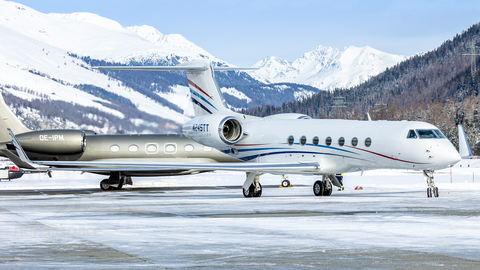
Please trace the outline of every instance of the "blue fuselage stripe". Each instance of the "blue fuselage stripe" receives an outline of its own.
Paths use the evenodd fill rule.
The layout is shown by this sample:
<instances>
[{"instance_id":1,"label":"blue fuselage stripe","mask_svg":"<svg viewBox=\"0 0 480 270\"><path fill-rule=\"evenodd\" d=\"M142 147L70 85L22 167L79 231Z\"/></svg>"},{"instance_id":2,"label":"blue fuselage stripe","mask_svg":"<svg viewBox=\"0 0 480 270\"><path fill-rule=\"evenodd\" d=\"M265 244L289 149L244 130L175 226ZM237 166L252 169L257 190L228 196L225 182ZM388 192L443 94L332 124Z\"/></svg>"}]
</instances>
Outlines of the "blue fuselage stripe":
<instances>
[{"instance_id":1,"label":"blue fuselage stripe","mask_svg":"<svg viewBox=\"0 0 480 270\"><path fill-rule=\"evenodd\" d=\"M213 113L209 110L202 104L192 97L191 98L192 102L195 104L199 106L210 114L211 114Z\"/></svg>"},{"instance_id":2,"label":"blue fuselage stripe","mask_svg":"<svg viewBox=\"0 0 480 270\"><path fill-rule=\"evenodd\" d=\"M190 90L191 94L199 98L204 102L211 106L213 108L218 111L218 109L217 108L198 93L195 91L191 89Z\"/></svg>"}]
</instances>

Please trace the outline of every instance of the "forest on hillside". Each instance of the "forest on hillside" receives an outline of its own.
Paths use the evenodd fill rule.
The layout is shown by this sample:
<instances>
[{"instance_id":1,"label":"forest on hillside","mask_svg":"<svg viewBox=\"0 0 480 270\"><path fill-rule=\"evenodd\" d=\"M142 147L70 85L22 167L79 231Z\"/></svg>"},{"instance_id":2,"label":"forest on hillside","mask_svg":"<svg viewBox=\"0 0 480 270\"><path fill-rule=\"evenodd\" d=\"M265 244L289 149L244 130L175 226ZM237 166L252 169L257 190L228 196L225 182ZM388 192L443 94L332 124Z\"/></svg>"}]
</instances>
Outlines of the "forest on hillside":
<instances>
[{"instance_id":1,"label":"forest on hillside","mask_svg":"<svg viewBox=\"0 0 480 270\"><path fill-rule=\"evenodd\" d=\"M474 68L480 64L480 56L475 56L472 66L471 45L476 46L476 54L480 53L480 22L447 41L437 48L424 54L414 56L386 70L380 74L357 86L347 89L336 89L330 92L325 91L296 102L285 103L281 106L274 106L268 105L241 111L247 114L263 116L279 113L299 113L306 114L314 118L333 119L350 119L365 120L368 112L373 120L403 120L428 122L439 127L452 142L457 145L457 124L463 124L473 152L480 155L480 141L479 96L480 74L479 69Z\"/></svg>"}]
</instances>

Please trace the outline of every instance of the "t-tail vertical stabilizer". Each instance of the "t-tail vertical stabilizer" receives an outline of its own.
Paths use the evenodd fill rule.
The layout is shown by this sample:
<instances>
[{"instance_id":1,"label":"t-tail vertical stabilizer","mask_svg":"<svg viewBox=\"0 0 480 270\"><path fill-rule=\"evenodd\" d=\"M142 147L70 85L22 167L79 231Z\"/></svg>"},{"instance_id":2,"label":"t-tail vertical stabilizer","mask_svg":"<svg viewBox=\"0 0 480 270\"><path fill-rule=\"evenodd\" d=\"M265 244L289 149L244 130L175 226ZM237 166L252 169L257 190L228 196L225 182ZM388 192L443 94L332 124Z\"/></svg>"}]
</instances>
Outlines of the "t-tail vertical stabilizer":
<instances>
[{"instance_id":1,"label":"t-tail vertical stabilizer","mask_svg":"<svg viewBox=\"0 0 480 270\"><path fill-rule=\"evenodd\" d=\"M214 67L212 62L204 60L205 61L195 61L182 64L177 66L194 66L203 67L203 69L190 70L186 70L189 88L190 88L191 98L194 107L195 117L212 114L230 114L231 112L227 106L224 98L215 80L214 69L219 69Z\"/></svg>"},{"instance_id":2,"label":"t-tail vertical stabilizer","mask_svg":"<svg viewBox=\"0 0 480 270\"><path fill-rule=\"evenodd\" d=\"M462 159L472 158L473 156L465 133L462 125L458 125L458 129L459 149L459 153Z\"/></svg>"},{"instance_id":3,"label":"t-tail vertical stabilizer","mask_svg":"<svg viewBox=\"0 0 480 270\"><path fill-rule=\"evenodd\" d=\"M17 118L10 110L4 101L3 97L0 93L0 118L1 116L0 123L0 142L5 142L11 140L9 133L7 132L7 128L10 128L14 134L18 134L28 132L32 130L23 125Z\"/></svg>"}]
</instances>

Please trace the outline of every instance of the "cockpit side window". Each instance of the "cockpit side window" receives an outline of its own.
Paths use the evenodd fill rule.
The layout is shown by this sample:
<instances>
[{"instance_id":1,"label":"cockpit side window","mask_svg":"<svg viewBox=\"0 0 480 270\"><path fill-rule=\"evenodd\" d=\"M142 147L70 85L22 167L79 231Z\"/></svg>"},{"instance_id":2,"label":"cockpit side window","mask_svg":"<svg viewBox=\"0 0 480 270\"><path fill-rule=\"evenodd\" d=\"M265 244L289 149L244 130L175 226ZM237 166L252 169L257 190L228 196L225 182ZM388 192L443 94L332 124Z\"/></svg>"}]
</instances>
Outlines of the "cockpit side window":
<instances>
[{"instance_id":1,"label":"cockpit side window","mask_svg":"<svg viewBox=\"0 0 480 270\"><path fill-rule=\"evenodd\" d=\"M407 133L407 138L410 139L416 139L417 137L417 136L414 130L409 130L408 135Z\"/></svg>"},{"instance_id":2,"label":"cockpit side window","mask_svg":"<svg viewBox=\"0 0 480 270\"><path fill-rule=\"evenodd\" d=\"M434 130L434 131L439 138L446 138L446 137L441 131L437 129L438 130Z\"/></svg>"},{"instance_id":3,"label":"cockpit side window","mask_svg":"<svg viewBox=\"0 0 480 270\"><path fill-rule=\"evenodd\" d=\"M418 134L421 139L436 138L438 138L437 137L436 133L432 130L420 129L418 129L416 130Z\"/></svg>"}]
</instances>

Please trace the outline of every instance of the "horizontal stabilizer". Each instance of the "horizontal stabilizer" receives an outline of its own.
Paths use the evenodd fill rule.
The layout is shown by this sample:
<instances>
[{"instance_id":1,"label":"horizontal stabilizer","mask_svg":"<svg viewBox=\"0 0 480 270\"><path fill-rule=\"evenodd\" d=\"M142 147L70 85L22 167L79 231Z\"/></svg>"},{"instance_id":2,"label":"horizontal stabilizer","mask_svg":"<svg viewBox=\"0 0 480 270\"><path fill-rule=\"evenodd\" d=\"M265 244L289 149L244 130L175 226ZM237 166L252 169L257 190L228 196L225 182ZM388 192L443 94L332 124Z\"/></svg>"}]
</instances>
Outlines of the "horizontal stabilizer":
<instances>
[{"instance_id":1,"label":"horizontal stabilizer","mask_svg":"<svg viewBox=\"0 0 480 270\"><path fill-rule=\"evenodd\" d=\"M186 71L193 72L204 71L209 68L205 66L93 66L92 69L113 70L125 70L148 71ZM247 70L256 70L259 68L249 68L227 67L213 67L213 71L224 71Z\"/></svg>"},{"instance_id":2,"label":"horizontal stabilizer","mask_svg":"<svg viewBox=\"0 0 480 270\"><path fill-rule=\"evenodd\" d=\"M8 158L16 165L21 168L28 169L36 169L36 168L27 163L23 161L17 156L13 153L7 149L0 149L1 154L2 153Z\"/></svg>"}]
</instances>

